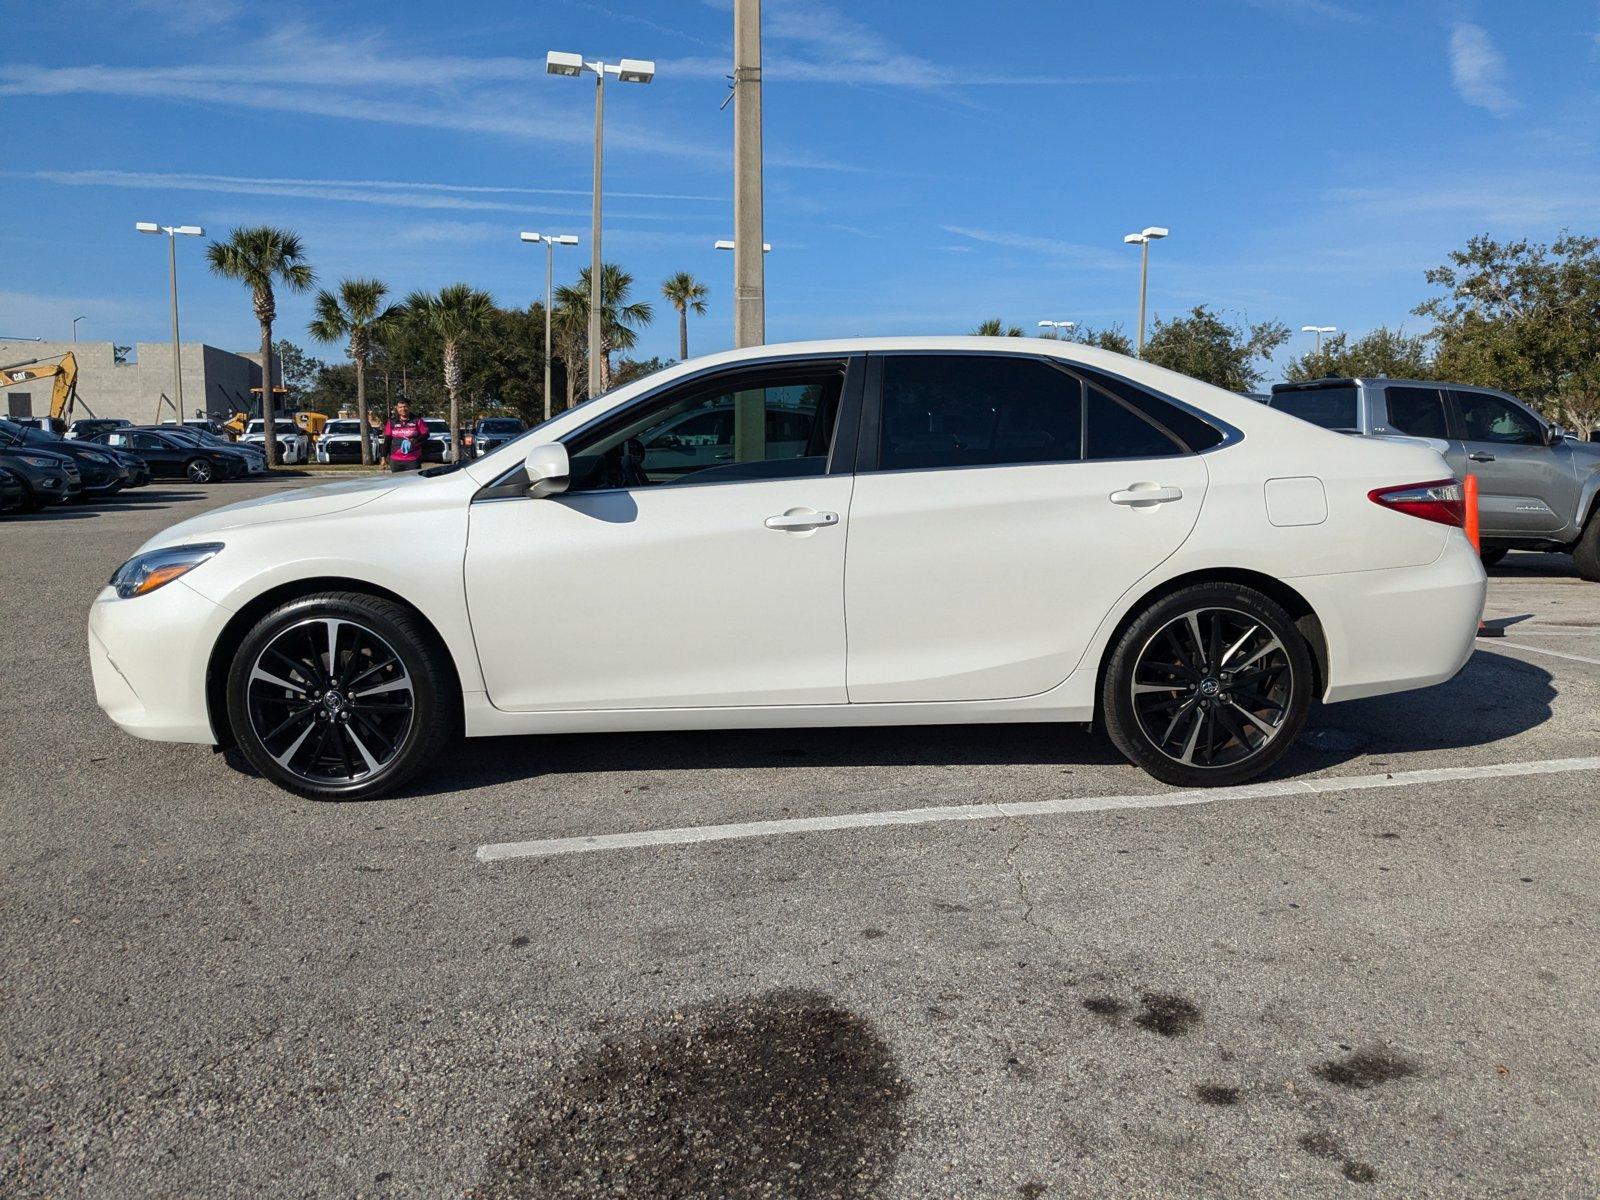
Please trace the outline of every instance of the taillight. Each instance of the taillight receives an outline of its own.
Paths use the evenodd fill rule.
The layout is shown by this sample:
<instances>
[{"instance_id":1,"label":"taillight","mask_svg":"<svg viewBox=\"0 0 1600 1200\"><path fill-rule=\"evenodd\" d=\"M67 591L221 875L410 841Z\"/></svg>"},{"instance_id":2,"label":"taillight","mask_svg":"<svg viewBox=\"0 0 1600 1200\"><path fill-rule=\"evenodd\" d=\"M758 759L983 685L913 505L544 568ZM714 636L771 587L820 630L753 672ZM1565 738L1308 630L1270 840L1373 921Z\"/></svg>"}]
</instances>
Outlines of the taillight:
<instances>
[{"instance_id":1,"label":"taillight","mask_svg":"<svg viewBox=\"0 0 1600 1200\"><path fill-rule=\"evenodd\" d=\"M1464 492L1461 483L1453 479L1396 486L1371 490L1368 497L1379 505L1426 520L1458 528L1465 526Z\"/></svg>"}]
</instances>

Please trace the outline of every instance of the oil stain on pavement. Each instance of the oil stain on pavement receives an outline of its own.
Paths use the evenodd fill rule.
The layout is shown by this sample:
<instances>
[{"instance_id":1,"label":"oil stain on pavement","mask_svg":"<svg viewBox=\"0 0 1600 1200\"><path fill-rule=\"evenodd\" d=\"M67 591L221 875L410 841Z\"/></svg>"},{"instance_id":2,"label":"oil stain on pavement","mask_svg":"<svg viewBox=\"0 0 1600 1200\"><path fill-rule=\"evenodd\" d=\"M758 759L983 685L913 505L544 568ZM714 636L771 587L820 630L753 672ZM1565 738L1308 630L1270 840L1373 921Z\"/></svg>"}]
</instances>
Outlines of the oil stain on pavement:
<instances>
[{"instance_id":1,"label":"oil stain on pavement","mask_svg":"<svg viewBox=\"0 0 1600 1200\"><path fill-rule=\"evenodd\" d=\"M783 989L679 1012L658 1014L590 1049L512 1115L505 1141L490 1153L482 1183L469 1194L481 1198L539 1197L819 1197L864 1200L879 1194L904 1140L904 1111L909 1091L887 1046L869 1022L815 991Z\"/></svg>"}]
</instances>

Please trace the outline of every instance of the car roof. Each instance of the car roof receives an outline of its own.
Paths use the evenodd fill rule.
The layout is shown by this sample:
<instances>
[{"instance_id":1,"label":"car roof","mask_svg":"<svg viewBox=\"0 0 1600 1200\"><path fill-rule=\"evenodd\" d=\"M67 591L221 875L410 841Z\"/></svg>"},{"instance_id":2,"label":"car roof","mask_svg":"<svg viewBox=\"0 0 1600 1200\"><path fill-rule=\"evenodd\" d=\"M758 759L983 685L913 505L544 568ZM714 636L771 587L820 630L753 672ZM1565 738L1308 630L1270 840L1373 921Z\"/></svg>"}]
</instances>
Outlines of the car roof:
<instances>
[{"instance_id":1,"label":"car roof","mask_svg":"<svg viewBox=\"0 0 1600 1200\"><path fill-rule=\"evenodd\" d=\"M1276 383L1272 387L1273 393L1343 387L1362 387L1372 389L1380 389L1395 386L1429 388L1447 388L1489 392L1501 395L1507 394L1498 389L1484 386L1441 380L1426 380L1384 376L1362 377L1342 377L1328 376L1308 380Z\"/></svg>"}]
</instances>

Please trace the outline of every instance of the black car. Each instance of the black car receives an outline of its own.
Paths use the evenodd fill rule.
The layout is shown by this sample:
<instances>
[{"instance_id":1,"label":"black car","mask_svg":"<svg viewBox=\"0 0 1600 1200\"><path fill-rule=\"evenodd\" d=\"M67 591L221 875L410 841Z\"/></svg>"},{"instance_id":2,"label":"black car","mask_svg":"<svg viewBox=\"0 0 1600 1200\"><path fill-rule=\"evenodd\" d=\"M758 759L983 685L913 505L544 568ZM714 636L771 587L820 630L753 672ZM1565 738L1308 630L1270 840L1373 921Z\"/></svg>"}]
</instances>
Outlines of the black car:
<instances>
[{"instance_id":1,"label":"black car","mask_svg":"<svg viewBox=\"0 0 1600 1200\"><path fill-rule=\"evenodd\" d=\"M81 418L73 421L67 428L63 436L70 440L87 440L101 433L121 427L129 426L133 423L125 418Z\"/></svg>"},{"instance_id":2,"label":"black car","mask_svg":"<svg viewBox=\"0 0 1600 1200\"><path fill-rule=\"evenodd\" d=\"M0 464L0 513L7 513L22 510L26 505L28 493L20 475Z\"/></svg>"},{"instance_id":3,"label":"black car","mask_svg":"<svg viewBox=\"0 0 1600 1200\"><path fill-rule=\"evenodd\" d=\"M0 418L0 434L31 450L39 450L65 456L73 461L79 471L82 495L87 496L111 495L125 487L128 481L128 473L106 449L75 440L66 440L55 434Z\"/></svg>"},{"instance_id":4,"label":"black car","mask_svg":"<svg viewBox=\"0 0 1600 1200\"><path fill-rule=\"evenodd\" d=\"M26 446L0 429L0 464L20 479L25 489L23 511L34 511L47 505L63 503L82 495L82 485L77 466L70 457Z\"/></svg>"},{"instance_id":5,"label":"black car","mask_svg":"<svg viewBox=\"0 0 1600 1200\"><path fill-rule=\"evenodd\" d=\"M146 486L151 482L152 475L147 463L131 451L101 443L97 443L104 451L112 456L128 473L127 488L136 488Z\"/></svg>"},{"instance_id":6,"label":"black car","mask_svg":"<svg viewBox=\"0 0 1600 1200\"><path fill-rule=\"evenodd\" d=\"M231 442L194 425L161 424L157 425L135 426L134 429L157 433L204 450L216 450L226 454L236 456L244 461L247 474L265 471L265 452L256 446Z\"/></svg>"},{"instance_id":7,"label":"black car","mask_svg":"<svg viewBox=\"0 0 1600 1200\"><path fill-rule=\"evenodd\" d=\"M525 422L516 418L495 417L480 419L469 433L463 437L463 441L470 450L473 457L482 457L524 433L528 427Z\"/></svg>"},{"instance_id":8,"label":"black car","mask_svg":"<svg viewBox=\"0 0 1600 1200\"><path fill-rule=\"evenodd\" d=\"M222 479L241 479L248 471L244 457L232 451L203 446L167 432L130 428L110 431L93 438L95 443L129 451L145 461L154 477L185 478L193 483L209 483Z\"/></svg>"}]
</instances>

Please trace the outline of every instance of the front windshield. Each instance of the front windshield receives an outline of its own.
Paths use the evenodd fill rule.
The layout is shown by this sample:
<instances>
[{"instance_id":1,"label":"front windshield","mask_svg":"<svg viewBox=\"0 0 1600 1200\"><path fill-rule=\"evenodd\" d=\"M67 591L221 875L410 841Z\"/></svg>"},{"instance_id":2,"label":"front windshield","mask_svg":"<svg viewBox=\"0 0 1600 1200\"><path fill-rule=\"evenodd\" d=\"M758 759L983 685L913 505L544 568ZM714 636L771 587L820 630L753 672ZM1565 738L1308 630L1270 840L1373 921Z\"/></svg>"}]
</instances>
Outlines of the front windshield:
<instances>
[{"instance_id":1,"label":"front windshield","mask_svg":"<svg viewBox=\"0 0 1600 1200\"><path fill-rule=\"evenodd\" d=\"M516 434L522 432L523 424L520 420L500 418L501 419L487 419L480 422L479 427L480 432L487 434Z\"/></svg>"},{"instance_id":2,"label":"front windshield","mask_svg":"<svg viewBox=\"0 0 1600 1200\"><path fill-rule=\"evenodd\" d=\"M8 447L24 443L23 428L9 421L0 420L0 447Z\"/></svg>"}]
</instances>

